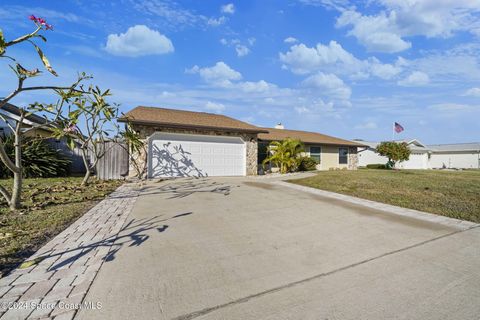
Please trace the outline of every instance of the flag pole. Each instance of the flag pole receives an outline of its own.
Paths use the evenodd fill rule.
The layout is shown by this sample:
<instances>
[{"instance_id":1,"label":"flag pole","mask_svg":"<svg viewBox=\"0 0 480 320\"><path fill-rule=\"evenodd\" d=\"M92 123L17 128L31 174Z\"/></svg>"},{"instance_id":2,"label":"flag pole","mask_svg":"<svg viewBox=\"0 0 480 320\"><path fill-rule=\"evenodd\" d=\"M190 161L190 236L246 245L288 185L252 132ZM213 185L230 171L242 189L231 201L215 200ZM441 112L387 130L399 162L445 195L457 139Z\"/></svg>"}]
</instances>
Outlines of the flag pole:
<instances>
[{"instance_id":1,"label":"flag pole","mask_svg":"<svg viewBox=\"0 0 480 320\"><path fill-rule=\"evenodd\" d=\"M395 123L393 121L392 126L392 142L394 142L395 127Z\"/></svg>"}]
</instances>

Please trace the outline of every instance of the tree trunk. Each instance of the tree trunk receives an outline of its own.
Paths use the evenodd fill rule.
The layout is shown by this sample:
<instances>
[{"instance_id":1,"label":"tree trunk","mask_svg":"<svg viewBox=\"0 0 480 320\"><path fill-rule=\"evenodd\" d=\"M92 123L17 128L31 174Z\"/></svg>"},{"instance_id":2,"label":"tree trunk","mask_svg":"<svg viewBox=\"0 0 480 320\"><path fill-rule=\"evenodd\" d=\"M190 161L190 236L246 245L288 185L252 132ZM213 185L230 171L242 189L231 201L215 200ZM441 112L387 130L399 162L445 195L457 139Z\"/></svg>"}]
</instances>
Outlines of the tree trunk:
<instances>
[{"instance_id":1,"label":"tree trunk","mask_svg":"<svg viewBox=\"0 0 480 320\"><path fill-rule=\"evenodd\" d=\"M88 181L91 175L91 170L87 167L86 173L81 184L81 186L86 186L88 183Z\"/></svg>"},{"instance_id":2,"label":"tree trunk","mask_svg":"<svg viewBox=\"0 0 480 320\"><path fill-rule=\"evenodd\" d=\"M86 171L84 178L81 184L81 186L86 186L91 175L91 171L89 161L87 158L87 153L84 148L81 149L82 153L82 157L83 161Z\"/></svg>"},{"instance_id":3,"label":"tree trunk","mask_svg":"<svg viewBox=\"0 0 480 320\"><path fill-rule=\"evenodd\" d=\"M21 148L22 140L21 134L15 134L15 146L14 144L15 152L15 166L21 169L17 171L19 172L14 172L14 179L11 198L10 205L10 210L15 210L20 209L21 197L22 184L23 180L21 167L22 168L21 160L22 158L22 152Z\"/></svg>"}]
</instances>

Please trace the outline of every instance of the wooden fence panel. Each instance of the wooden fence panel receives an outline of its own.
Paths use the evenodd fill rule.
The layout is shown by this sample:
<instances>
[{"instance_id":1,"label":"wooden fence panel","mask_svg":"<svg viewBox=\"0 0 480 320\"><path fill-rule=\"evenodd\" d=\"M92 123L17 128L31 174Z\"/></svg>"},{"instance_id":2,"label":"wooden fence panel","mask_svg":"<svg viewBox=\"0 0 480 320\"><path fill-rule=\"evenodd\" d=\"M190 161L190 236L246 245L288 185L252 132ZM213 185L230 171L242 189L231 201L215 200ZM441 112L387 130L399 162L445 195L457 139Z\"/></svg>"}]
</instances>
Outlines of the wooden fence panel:
<instances>
[{"instance_id":1,"label":"wooden fence panel","mask_svg":"<svg viewBox=\"0 0 480 320\"><path fill-rule=\"evenodd\" d=\"M122 179L128 176L129 168L129 157L127 144L122 142L116 142L110 141L105 143L104 147L106 151L104 156L98 161L96 168L96 172L97 178L103 180Z\"/></svg>"},{"instance_id":2,"label":"wooden fence panel","mask_svg":"<svg viewBox=\"0 0 480 320\"><path fill-rule=\"evenodd\" d=\"M129 156L127 144L123 142L106 141L104 147L106 150L104 157L99 160L95 169L97 178L103 180L122 179L128 176L129 168ZM48 142L53 148L57 150L71 160L70 171L71 174L84 174L86 171L82 157L81 149L77 147L72 150L69 148L64 140L49 139ZM90 161L91 155L88 155Z\"/></svg>"}]
</instances>

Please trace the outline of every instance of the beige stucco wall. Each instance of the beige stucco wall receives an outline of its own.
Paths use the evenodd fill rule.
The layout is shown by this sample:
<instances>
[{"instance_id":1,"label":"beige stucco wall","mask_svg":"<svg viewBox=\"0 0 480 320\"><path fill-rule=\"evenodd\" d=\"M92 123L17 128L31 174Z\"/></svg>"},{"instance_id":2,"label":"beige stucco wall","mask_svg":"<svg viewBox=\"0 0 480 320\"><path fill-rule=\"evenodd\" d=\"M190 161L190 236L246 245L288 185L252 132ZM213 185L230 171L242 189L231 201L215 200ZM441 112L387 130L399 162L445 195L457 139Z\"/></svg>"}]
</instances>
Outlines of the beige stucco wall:
<instances>
[{"instance_id":1,"label":"beige stucco wall","mask_svg":"<svg viewBox=\"0 0 480 320\"><path fill-rule=\"evenodd\" d=\"M358 162L357 147L348 147L349 151L348 160L348 164L339 164L339 148L343 146L329 145L306 145L305 149L307 154L310 155L310 146L317 146L321 147L321 162L319 166L317 166L317 170L326 170L341 169L356 170L358 167Z\"/></svg>"},{"instance_id":2,"label":"beige stucco wall","mask_svg":"<svg viewBox=\"0 0 480 320\"><path fill-rule=\"evenodd\" d=\"M257 175L258 144L257 135L256 133L244 133L215 130L195 129L186 129L176 128L160 127L141 125L133 124L132 126L134 130L140 133L140 137L148 144L148 138L156 132L176 133L183 134L215 135L222 136L227 136L240 137L246 144L246 171L247 175ZM144 176L146 176L147 167L146 162L148 158L147 152L148 146L145 150L145 154L139 156L137 155L141 162L145 162ZM135 170L131 167L129 172L133 175L135 174Z\"/></svg>"}]
</instances>

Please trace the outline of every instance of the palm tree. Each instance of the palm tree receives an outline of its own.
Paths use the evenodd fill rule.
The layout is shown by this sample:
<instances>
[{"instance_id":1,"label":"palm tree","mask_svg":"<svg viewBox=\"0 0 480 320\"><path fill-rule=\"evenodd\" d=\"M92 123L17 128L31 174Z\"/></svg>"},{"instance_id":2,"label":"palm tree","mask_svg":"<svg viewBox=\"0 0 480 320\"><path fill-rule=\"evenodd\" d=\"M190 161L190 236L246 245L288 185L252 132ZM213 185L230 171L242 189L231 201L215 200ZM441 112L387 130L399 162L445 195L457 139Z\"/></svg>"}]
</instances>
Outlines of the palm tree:
<instances>
[{"instance_id":1,"label":"palm tree","mask_svg":"<svg viewBox=\"0 0 480 320\"><path fill-rule=\"evenodd\" d=\"M284 174L288 172L293 171L298 167L299 157L304 150L304 146L302 142L297 139L287 138L281 141L272 141L267 148L269 156L263 161L263 164L270 163L280 168L280 173Z\"/></svg>"}]
</instances>

